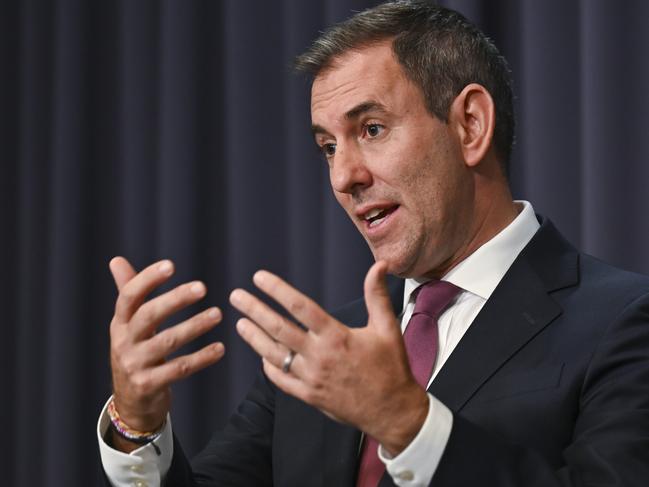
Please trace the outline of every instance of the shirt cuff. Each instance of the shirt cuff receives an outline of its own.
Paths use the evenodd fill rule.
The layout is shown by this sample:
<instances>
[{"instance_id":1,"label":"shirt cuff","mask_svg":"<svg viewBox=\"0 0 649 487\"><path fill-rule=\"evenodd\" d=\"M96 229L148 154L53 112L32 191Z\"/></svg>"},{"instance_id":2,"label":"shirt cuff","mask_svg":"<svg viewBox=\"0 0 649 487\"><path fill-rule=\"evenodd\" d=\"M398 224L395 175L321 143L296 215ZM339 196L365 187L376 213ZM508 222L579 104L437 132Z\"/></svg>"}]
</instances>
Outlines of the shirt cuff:
<instances>
[{"instance_id":1,"label":"shirt cuff","mask_svg":"<svg viewBox=\"0 0 649 487\"><path fill-rule=\"evenodd\" d=\"M449 439L453 422L453 414L444 404L428 393L429 401L429 411L422 427L414 439L399 455L392 457L380 446L378 450L378 456L385 465L395 484L401 487L417 487L429 485L437 468Z\"/></svg>"},{"instance_id":2,"label":"shirt cuff","mask_svg":"<svg viewBox=\"0 0 649 487\"><path fill-rule=\"evenodd\" d=\"M123 487L137 485L160 486L170 467L173 455L173 439L170 416L168 414L165 425L160 436L153 441L129 453L125 453L112 448L104 441L104 437L110 424L110 418L107 412L107 407L112 397L112 395L102 409L97 426L97 435L102 465L109 481L115 487Z\"/></svg>"}]
</instances>

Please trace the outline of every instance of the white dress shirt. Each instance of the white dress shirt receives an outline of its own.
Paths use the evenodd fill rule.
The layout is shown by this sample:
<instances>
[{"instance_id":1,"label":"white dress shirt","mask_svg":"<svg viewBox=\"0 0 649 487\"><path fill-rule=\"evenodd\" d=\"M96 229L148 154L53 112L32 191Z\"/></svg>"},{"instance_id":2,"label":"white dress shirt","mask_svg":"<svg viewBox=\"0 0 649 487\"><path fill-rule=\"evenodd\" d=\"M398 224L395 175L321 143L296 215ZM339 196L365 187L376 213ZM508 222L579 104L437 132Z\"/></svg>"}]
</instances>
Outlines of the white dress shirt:
<instances>
[{"instance_id":1,"label":"white dress shirt","mask_svg":"<svg viewBox=\"0 0 649 487\"><path fill-rule=\"evenodd\" d=\"M507 227L448 272L442 279L450 282L462 290L451 304L438 318L439 345L437 358L429 386L511 265L539 228L532 206L527 201L517 201L518 207L522 209L516 218ZM402 487L417 487L429 485L443 453L452 429L453 417L451 411L429 393L429 413L420 431L407 448L394 458L390 458L383 449L379 447L379 456L396 484ZM159 486L171 464L173 449L171 421L169 416L161 436L154 442L161 454L150 444L141 447L128 454L112 449L103 440L110 421L104 406L98 422L97 433L102 463L108 478L114 487L140 486L138 487ZM413 292L424 280L406 279L404 291L404 304L401 319L401 326L403 332L414 310Z\"/></svg>"},{"instance_id":2,"label":"white dress shirt","mask_svg":"<svg viewBox=\"0 0 649 487\"><path fill-rule=\"evenodd\" d=\"M429 386L440 370L518 255L532 238L540 226L530 202L518 201L517 206L522 209L518 215L508 226L449 271L442 279L455 285L462 290L451 304L438 318L438 354ZM379 456L396 484L402 487L428 486L441 458L451 432L453 418L451 410L429 393L429 413L419 433L406 449L394 458L390 458L383 449L379 447ZM408 278L405 283L403 312L401 319L402 332L406 328L414 309L413 291L426 281Z\"/></svg>"}]
</instances>

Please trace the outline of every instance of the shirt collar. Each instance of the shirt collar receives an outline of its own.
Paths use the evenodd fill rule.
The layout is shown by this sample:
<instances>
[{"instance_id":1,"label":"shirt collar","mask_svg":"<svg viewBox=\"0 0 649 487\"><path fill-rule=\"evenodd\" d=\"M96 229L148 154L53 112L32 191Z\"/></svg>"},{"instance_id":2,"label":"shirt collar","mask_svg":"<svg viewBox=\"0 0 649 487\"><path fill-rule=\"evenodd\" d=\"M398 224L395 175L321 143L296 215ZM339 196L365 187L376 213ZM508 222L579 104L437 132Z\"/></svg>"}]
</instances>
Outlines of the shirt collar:
<instances>
[{"instance_id":1,"label":"shirt collar","mask_svg":"<svg viewBox=\"0 0 649 487\"><path fill-rule=\"evenodd\" d=\"M442 279L451 283L486 300L488 299L518 255L532 238L540 226L535 216L532 205L526 201L514 201L524 208L511 223L495 236L450 270ZM408 278L405 282L403 310L408 303L413 291L429 279Z\"/></svg>"}]
</instances>

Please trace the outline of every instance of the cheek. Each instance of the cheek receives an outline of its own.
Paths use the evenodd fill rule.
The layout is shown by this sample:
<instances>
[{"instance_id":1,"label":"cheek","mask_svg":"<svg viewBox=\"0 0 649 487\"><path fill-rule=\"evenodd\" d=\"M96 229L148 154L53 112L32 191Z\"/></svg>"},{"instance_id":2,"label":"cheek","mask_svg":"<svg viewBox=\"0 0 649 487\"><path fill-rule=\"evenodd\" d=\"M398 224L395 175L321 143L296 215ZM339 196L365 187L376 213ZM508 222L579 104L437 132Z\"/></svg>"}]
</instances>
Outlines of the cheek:
<instances>
[{"instance_id":1,"label":"cheek","mask_svg":"<svg viewBox=\"0 0 649 487\"><path fill-rule=\"evenodd\" d=\"M347 211L347 207L346 203L348 198L346 197L349 195L332 190L333 194L335 198L341 207L342 206Z\"/></svg>"},{"instance_id":2,"label":"cheek","mask_svg":"<svg viewBox=\"0 0 649 487\"><path fill-rule=\"evenodd\" d=\"M352 211L353 209L353 204L352 200L351 195L344 193L333 191L334 196L338 203L352 220L357 225L357 221Z\"/></svg>"}]
</instances>

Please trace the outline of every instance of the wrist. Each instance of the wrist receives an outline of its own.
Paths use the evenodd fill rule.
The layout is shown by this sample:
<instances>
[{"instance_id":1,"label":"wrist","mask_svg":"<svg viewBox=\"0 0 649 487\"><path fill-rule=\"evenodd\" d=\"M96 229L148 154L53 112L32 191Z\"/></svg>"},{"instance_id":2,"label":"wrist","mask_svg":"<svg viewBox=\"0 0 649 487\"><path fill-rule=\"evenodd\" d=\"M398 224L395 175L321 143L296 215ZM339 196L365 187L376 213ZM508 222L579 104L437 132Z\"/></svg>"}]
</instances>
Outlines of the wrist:
<instances>
[{"instance_id":1,"label":"wrist","mask_svg":"<svg viewBox=\"0 0 649 487\"><path fill-rule=\"evenodd\" d=\"M113 439L113 443L126 446L133 445L141 446L150 442L159 437L165 425L165 420L158 422L155 428L144 430L137 429L125 421L119 413L114 400L111 400L108 405L107 411L110 421L111 438Z\"/></svg>"},{"instance_id":2,"label":"wrist","mask_svg":"<svg viewBox=\"0 0 649 487\"><path fill-rule=\"evenodd\" d=\"M396 413L390 421L390 425L385 434L381 435L383 437L377 439L389 455L393 457L399 455L414 439L421 429L428 415L430 405L428 395L424 390L417 386L417 390L410 394L406 400L402 401Z\"/></svg>"},{"instance_id":3,"label":"wrist","mask_svg":"<svg viewBox=\"0 0 649 487\"><path fill-rule=\"evenodd\" d=\"M113 411L117 411L120 419L130 428L142 432L161 430L166 420L167 413L159 409L160 401L156 400L151 400L151 402L144 405L140 403L133 404L131 401L125 401L114 392L112 400L108 405L113 404ZM107 409L108 414L112 417L111 410Z\"/></svg>"}]
</instances>

